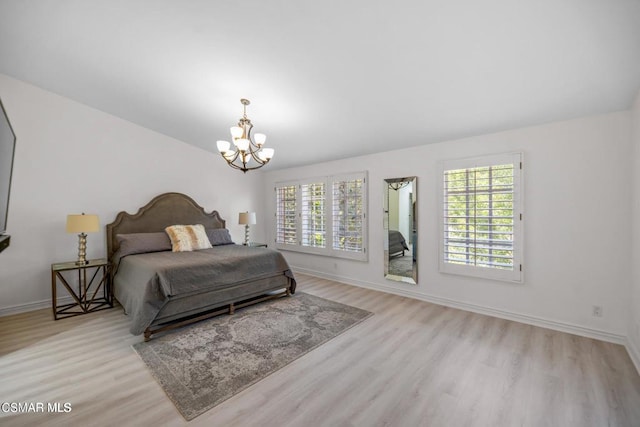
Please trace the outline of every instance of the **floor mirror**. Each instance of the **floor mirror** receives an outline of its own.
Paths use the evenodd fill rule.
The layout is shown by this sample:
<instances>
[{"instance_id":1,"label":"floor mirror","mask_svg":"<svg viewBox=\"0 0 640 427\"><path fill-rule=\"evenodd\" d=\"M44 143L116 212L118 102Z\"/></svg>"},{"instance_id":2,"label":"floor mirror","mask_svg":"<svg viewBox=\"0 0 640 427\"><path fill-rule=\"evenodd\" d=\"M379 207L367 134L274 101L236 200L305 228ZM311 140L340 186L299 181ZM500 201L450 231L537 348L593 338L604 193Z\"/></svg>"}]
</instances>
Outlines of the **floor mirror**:
<instances>
[{"instance_id":1,"label":"floor mirror","mask_svg":"<svg viewBox=\"0 0 640 427\"><path fill-rule=\"evenodd\" d=\"M417 223L417 177L390 178L384 180L383 188L384 210L383 222L385 279L392 280L413 284L418 284L417 253L418 230Z\"/></svg>"}]
</instances>

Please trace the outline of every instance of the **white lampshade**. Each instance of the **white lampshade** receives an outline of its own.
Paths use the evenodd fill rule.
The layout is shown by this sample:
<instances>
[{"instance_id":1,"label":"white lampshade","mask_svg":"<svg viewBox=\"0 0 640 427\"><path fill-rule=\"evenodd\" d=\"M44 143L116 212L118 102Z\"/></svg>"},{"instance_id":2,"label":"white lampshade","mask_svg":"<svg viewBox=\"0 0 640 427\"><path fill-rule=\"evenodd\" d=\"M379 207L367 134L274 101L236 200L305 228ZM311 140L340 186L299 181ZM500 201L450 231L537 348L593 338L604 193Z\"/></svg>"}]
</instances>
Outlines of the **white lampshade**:
<instances>
[{"instance_id":1,"label":"white lampshade","mask_svg":"<svg viewBox=\"0 0 640 427\"><path fill-rule=\"evenodd\" d=\"M229 141L219 140L217 142L217 146L218 150L222 153L229 151L230 145Z\"/></svg>"},{"instance_id":2,"label":"white lampshade","mask_svg":"<svg viewBox=\"0 0 640 427\"><path fill-rule=\"evenodd\" d=\"M254 138L256 145L261 146L265 143L266 139L266 135L261 133L256 133L254 136Z\"/></svg>"},{"instance_id":3,"label":"white lampshade","mask_svg":"<svg viewBox=\"0 0 640 427\"><path fill-rule=\"evenodd\" d=\"M66 231L68 233L78 233L99 232L99 220L98 215L72 214L67 216Z\"/></svg>"},{"instance_id":4,"label":"white lampshade","mask_svg":"<svg viewBox=\"0 0 640 427\"><path fill-rule=\"evenodd\" d=\"M254 212L242 212L240 213L239 214L239 221L238 223L242 225L251 225L256 224L256 213Z\"/></svg>"},{"instance_id":5,"label":"white lampshade","mask_svg":"<svg viewBox=\"0 0 640 427\"><path fill-rule=\"evenodd\" d=\"M274 154L274 149L272 148L263 148L261 151L263 157L260 157L266 159L268 159L267 160L272 158Z\"/></svg>"},{"instance_id":6,"label":"white lampshade","mask_svg":"<svg viewBox=\"0 0 640 427\"><path fill-rule=\"evenodd\" d=\"M236 140L235 143L239 150L246 151L248 150L250 142L248 139L241 138Z\"/></svg>"},{"instance_id":7,"label":"white lampshade","mask_svg":"<svg viewBox=\"0 0 640 427\"><path fill-rule=\"evenodd\" d=\"M233 126L235 127L231 127L230 130L231 134L234 139L242 138L244 132L242 128L238 126Z\"/></svg>"}]
</instances>

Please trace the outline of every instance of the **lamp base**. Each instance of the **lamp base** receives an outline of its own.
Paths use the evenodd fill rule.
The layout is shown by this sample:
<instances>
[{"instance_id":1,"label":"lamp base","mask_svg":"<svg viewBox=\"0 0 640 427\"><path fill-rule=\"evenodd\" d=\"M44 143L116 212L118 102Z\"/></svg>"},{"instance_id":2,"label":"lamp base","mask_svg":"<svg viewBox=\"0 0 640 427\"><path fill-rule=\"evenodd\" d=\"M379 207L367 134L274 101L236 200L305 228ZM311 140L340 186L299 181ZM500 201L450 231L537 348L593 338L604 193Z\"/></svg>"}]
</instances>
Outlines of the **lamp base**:
<instances>
[{"instance_id":1,"label":"lamp base","mask_svg":"<svg viewBox=\"0 0 640 427\"><path fill-rule=\"evenodd\" d=\"M89 263L86 259L86 240L87 234L85 233L81 233L77 236L79 237L78 250L78 260L76 261L76 265L85 265Z\"/></svg>"},{"instance_id":2,"label":"lamp base","mask_svg":"<svg viewBox=\"0 0 640 427\"><path fill-rule=\"evenodd\" d=\"M249 245L249 224L245 225L245 232L244 245L247 246Z\"/></svg>"}]
</instances>

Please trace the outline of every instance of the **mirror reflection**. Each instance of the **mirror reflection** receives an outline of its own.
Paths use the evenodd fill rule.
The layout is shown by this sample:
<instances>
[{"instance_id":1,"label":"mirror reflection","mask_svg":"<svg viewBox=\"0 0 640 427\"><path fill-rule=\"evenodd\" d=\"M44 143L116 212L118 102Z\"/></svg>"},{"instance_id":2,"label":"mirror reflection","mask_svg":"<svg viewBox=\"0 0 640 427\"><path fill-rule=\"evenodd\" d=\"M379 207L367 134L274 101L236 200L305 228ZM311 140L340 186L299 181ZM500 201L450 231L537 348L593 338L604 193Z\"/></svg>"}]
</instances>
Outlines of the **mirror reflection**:
<instances>
[{"instance_id":1,"label":"mirror reflection","mask_svg":"<svg viewBox=\"0 0 640 427\"><path fill-rule=\"evenodd\" d=\"M408 283L417 284L417 236L418 238L416 211L417 194L416 187L417 177L409 177L385 179L383 187L384 195L384 217L383 222L384 230L383 234L385 239L384 246L384 252L385 278Z\"/></svg>"}]
</instances>

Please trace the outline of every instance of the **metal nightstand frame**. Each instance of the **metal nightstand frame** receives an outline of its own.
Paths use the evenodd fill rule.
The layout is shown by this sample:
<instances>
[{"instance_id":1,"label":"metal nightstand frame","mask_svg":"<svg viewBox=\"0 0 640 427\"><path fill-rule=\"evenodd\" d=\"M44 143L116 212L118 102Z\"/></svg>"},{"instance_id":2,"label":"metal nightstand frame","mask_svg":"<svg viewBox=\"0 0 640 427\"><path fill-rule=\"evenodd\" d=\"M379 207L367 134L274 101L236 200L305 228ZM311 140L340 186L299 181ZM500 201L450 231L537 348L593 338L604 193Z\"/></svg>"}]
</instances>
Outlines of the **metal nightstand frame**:
<instances>
[{"instance_id":1,"label":"metal nightstand frame","mask_svg":"<svg viewBox=\"0 0 640 427\"><path fill-rule=\"evenodd\" d=\"M51 265L51 275L52 307L54 320L75 316L106 309L113 307L113 296L109 278L110 268L108 260L104 259L89 260L87 264L79 265L74 262L56 263ZM75 302L58 306L57 300L57 283L61 283ZM78 291L77 293L62 274L62 272L77 270L78 274ZM91 280L86 281L89 275ZM96 269L92 272L88 269Z\"/></svg>"}]
</instances>

